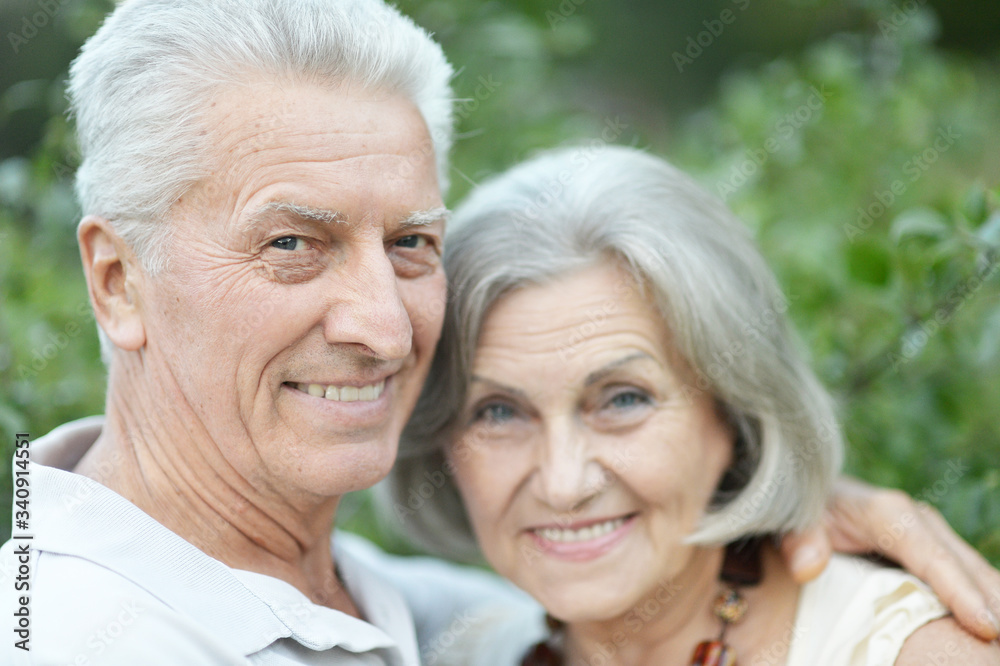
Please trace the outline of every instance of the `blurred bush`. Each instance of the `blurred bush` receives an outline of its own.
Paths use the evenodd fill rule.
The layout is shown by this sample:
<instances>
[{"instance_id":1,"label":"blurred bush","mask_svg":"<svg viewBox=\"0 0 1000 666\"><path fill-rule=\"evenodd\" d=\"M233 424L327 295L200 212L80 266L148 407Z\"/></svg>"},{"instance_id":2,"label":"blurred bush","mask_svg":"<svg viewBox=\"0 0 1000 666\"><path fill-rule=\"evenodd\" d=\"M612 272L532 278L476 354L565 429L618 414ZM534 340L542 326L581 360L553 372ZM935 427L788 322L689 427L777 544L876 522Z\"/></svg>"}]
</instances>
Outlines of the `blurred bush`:
<instances>
[{"instance_id":1,"label":"blurred bush","mask_svg":"<svg viewBox=\"0 0 1000 666\"><path fill-rule=\"evenodd\" d=\"M926 5L857 0L849 2L707 3L700 10L663 2L647 22L630 27L604 3L463 2L440 0L400 6L436 35L460 70L455 79L460 133L454 155L452 203L479 181L538 150L568 141L614 141L651 149L693 172L751 225L788 294L792 316L821 376L838 397L850 446L849 469L865 479L901 488L939 507L956 529L994 562L1000 564L1000 236L1000 75L993 41L971 55L934 46L941 25ZM0 100L0 295L0 449L7 460L17 431L40 436L63 421L103 411L104 375L73 234L78 216L69 183L77 161L60 88L68 59L111 3L96 1L72 3L14 57L17 68L5 69ZM374 520L369 497L362 493L345 500L340 522L399 551L407 548ZM704 47L702 56L679 68L687 47L725 7L746 11ZM0 539L9 534L10 475L5 469L0 483ZM678 19L663 30L654 61L642 40L676 8ZM23 2L21 12L0 13L4 35L33 5ZM636 53L619 63L609 54L619 46ZM790 22L810 29L794 40L788 36ZM778 53L761 54L757 44L782 44ZM35 61L47 54L57 58L47 71ZM634 33L608 35L609 24Z\"/></svg>"}]
</instances>

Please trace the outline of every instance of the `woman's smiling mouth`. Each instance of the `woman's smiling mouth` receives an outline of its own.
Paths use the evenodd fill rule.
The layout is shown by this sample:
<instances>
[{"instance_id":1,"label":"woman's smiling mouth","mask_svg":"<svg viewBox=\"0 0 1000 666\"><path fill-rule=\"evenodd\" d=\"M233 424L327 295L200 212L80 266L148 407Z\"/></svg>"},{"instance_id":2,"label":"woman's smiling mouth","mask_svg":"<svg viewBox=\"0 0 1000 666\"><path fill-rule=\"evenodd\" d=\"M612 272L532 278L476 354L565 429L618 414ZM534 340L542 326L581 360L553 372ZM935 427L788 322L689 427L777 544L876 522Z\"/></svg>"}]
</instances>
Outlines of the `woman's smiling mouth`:
<instances>
[{"instance_id":1,"label":"woman's smiling mouth","mask_svg":"<svg viewBox=\"0 0 1000 666\"><path fill-rule=\"evenodd\" d=\"M594 559L606 553L626 536L633 526L638 513L631 513L622 516L596 522L591 521L576 527L545 526L529 528L526 532L540 550L561 559L577 561Z\"/></svg>"}]
</instances>

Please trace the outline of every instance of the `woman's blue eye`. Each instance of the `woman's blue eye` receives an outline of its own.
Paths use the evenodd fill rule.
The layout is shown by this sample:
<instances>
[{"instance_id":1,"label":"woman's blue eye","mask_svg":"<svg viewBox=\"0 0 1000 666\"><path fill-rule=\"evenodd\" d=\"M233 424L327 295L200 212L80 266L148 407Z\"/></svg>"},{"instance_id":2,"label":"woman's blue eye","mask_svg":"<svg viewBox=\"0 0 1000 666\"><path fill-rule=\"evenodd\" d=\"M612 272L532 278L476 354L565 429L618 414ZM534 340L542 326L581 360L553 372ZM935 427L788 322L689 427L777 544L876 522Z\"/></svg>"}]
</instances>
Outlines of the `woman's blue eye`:
<instances>
[{"instance_id":1,"label":"woman's blue eye","mask_svg":"<svg viewBox=\"0 0 1000 666\"><path fill-rule=\"evenodd\" d=\"M621 409L629 408L649 403L649 398L645 394L635 391L628 391L617 394L610 400L610 406Z\"/></svg>"},{"instance_id":2,"label":"woman's blue eye","mask_svg":"<svg viewBox=\"0 0 1000 666\"><path fill-rule=\"evenodd\" d=\"M398 247L413 249L424 247L427 243L427 239L423 236L415 234L402 237L394 243Z\"/></svg>"},{"instance_id":3,"label":"woman's blue eye","mask_svg":"<svg viewBox=\"0 0 1000 666\"><path fill-rule=\"evenodd\" d=\"M291 251L302 249L307 245L302 238L294 236L287 236L276 239L271 244L271 246L279 249Z\"/></svg>"},{"instance_id":4,"label":"woman's blue eye","mask_svg":"<svg viewBox=\"0 0 1000 666\"><path fill-rule=\"evenodd\" d=\"M509 420L514 417L514 409L509 405L498 403L492 403L484 406L477 411L475 415L475 420L484 420L488 422L497 423Z\"/></svg>"}]
</instances>

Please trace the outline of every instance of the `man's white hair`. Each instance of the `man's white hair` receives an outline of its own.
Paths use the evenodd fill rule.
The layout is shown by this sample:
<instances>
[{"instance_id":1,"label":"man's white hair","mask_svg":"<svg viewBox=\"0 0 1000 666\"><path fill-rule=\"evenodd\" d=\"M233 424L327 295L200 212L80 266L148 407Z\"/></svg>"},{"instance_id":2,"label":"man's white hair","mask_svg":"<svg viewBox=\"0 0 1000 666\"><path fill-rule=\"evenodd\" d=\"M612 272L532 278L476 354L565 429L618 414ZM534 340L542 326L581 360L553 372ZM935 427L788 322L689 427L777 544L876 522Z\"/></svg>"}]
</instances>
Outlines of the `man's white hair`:
<instances>
[{"instance_id":1,"label":"man's white hair","mask_svg":"<svg viewBox=\"0 0 1000 666\"><path fill-rule=\"evenodd\" d=\"M261 75L280 81L299 80L335 84L346 80L405 94L421 112L433 141L442 193L447 189L447 159L452 137L452 98L449 83L453 72L438 44L420 27L380 0L127 0L120 4L83 48L70 70L69 93L83 160L76 176L76 190L84 213L106 217L152 275L167 263L164 222L172 205L194 184L208 174L210 135L205 134L204 118L212 97L227 86L244 85Z\"/></svg>"}]
</instances>

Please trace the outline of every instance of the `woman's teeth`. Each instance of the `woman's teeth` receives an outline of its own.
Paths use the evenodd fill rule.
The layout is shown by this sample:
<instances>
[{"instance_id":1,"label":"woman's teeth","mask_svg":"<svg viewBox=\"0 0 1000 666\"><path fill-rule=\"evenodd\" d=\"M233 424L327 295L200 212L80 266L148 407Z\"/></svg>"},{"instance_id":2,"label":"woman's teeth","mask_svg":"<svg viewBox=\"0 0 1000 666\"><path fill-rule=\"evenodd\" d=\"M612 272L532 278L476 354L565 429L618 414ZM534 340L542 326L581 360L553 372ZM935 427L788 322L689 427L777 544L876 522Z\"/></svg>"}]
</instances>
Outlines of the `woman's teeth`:
<instances>
[{"instance_id":1,"label":"woman's teeth","mask_svg":"<svg viewBox=\"0 0 1000 666\"><path fill-rule=\"evenodd\" d=\"M626 516L595 524L576 530L556 528L544 528L533 530L537 534L547 540L558 542L574 542L590 540L603 536L621 527L626 522Z\"/></svg>"},{"instance_id":2,"label":"woman's teeth","mask_svg":"<svg viewBox=\"0 0 1000 666\"><path fill-rule=\"evenodd\" d=\"M361 387L349 386L342 386L296 383L290 383L291 386L314 397L321 397L329 400L346 402L361 401L373 401L379 398L385 388L385 379L377 383Z\"/></svg>"}]
</instances>

